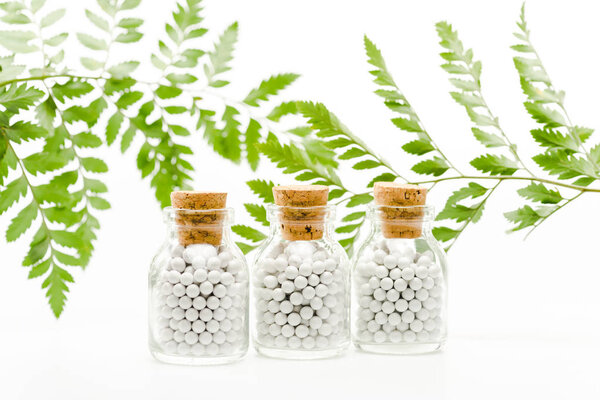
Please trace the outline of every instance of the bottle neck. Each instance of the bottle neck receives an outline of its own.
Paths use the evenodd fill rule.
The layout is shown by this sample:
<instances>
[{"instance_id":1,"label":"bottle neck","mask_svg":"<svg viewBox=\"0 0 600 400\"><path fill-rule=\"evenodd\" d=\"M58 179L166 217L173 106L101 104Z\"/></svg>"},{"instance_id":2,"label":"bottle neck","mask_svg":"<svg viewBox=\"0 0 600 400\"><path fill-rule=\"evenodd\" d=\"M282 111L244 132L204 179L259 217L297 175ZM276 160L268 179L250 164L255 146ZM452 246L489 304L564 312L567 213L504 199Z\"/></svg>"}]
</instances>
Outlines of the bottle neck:
<instances>
[{"instance_id":1,"label":"bottle neck","mask_svg":"<svg viewBox=\"0 0 600 400\"><path fill-rule=\"evenodd\" d=\"M429 206L385 206L372 204L369 207L367 215L373 227L374 231L382 233L385 238L392 239L414 239L431 234L432 225L434 213L433 207Z\"/></svg>"},{"instance_id":2,"label":"bottle neck","mask_svg":"<svg viewBox=\"0 0 600 400\"><path fill-rule=\"evenodd\" d=\"M331 237L335 215L335 206L291 207L286 206L270 205L268 208L268 218L270 223L272 235L278 235L282 237L286 240L295 241L304 241L317 240Z\"/></svg>"},{"instance_id":3,"label":"bottle neck","mask_svg":"<svg viewBox=\"0 0 600 400\"><path fill-rule=\"evenodd\" d=\"M163 212L165 224L167 225L168 235L184 246L192 244L208 244L218 246L224 241L228 241L230 226L233 220L233 210L229 208L220 209L204 210L175 209L171 207L166 207Z\"/></svg>"}]
</instances>

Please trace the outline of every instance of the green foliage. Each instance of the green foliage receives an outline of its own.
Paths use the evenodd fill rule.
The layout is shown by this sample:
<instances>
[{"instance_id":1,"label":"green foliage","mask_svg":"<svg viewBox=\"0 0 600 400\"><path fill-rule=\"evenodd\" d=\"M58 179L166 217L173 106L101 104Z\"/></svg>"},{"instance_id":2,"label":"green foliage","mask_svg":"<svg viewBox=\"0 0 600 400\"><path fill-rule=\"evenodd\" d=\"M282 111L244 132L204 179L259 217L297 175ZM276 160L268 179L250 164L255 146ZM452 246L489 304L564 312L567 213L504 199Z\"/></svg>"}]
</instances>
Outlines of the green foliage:
<instances>
[{"instance_id":1,"label":"green foliage","mask_svg":"<svg viewBox=\"0 0 600 400\"><path fill-rule=\"evenodd\" d=\"M260 159L257 145L266 133L261 117L252 114L297 78L296 74L281 74L266 80L248 95L244 103L202 91L207 84L215 90L228 84L226 73L230 68L237 35L237 22L231 25L208 52L201 41L208 30L204 27L201 0L178 0L149 61L156 68L157 80L150 82L137 80L136 71L147 55L138 58L134 47L143 37L144 21L137 17L140 0L99 0L89 5L82 16L91 24L85 32L61 32L61 22L66 13L65 9L53 9L50 3L43 0L16 0L0 4L0 46L10 53L0 57L0 215L10 213L5 239L11 242L31 233L30 244L23 261L31 278L43 277L42 285L54 314L58 317L63 311L75 267L85 268L89 262L100 225L97 214L111 206L104 196L109 189L100 176L110 168L103 160L104 145L118 145L122 152L133 152L141 176L148 180L161 206L168 205L170 191L190 188L192 171L190 137L196 126L183 126L181 114L195 115L200 123L210 114L210 126L204 126L204 135L220 154L237 163L245 157L254 170ZM65 50L81 53L80 63L87 72L79 73L64 63ZM132 59L112 62L111 51L120 46L126 46ZM247 210L265 224L266 213L263 207L248 204ZM69 35L75 36L81 47L74 49L62 48ZM217 117L203 102L212 95L210 105L226 111ZM36 141L36 146L22 148L17 146L27 141ZM25 58L22 54L39 52L40 58ZM26 65L19 64L22 57Z\"/></svg>"}]
</instances>

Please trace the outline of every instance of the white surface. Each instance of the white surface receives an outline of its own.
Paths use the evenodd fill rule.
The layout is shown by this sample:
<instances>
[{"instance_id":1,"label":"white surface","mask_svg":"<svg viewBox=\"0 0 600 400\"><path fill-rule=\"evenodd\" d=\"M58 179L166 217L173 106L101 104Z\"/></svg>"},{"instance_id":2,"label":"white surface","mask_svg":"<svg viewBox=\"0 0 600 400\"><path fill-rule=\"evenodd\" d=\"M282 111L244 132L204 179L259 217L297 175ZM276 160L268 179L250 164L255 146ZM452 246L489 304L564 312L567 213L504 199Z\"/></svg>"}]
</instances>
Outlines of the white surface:
<instances>
[{"instance_id":1,"label":"white surface","mask_svg":"<svg viewBox=\"0 0 600 400\"><path fill-rule=\"evenodd\" d=\"M102 178L109 184L112 209L100 215L102 225L94 258L85 272L74 270L75 279L64 314L58 322L51 316L38 280L26 281L27 269L20 267L26 240L9 245L0 240L0 318L0 399L17 399L194 398L214 393L216 398L261 396L284 398L368 398L493 399L522 398L599 398L600 315L598 243L598 196L586 195L554 216L526 242L522 242L522 234L504 235L508 226L501 213L520 204L511 182L490 200L481 222L467 230L450 254L449 313L449 342L444 353L419 357L383 357L349 352L344 358L315 362L285 362L258 358L252 350L247 359L232 366L184 369L153 362L146 348L146 274L152 255L163 238L161 215L146 182L140 180L132 153L123 157L114 148L105 152L111 171ZM388 122L389 115L374 94L362 46L362 35L367 32L383 51L391 71L437 141L460 166L467 167L464 153L472 157L484 151L469 134L469 122L463 110L450 99L446 73L440 69L439 47L433 24L442 18L454 23L463 41L483 63L484 95L508 133L527 157L537 151L527 131L534 126L525 111L509 48L521 1L373 1L367 2L349 1L211 1L207 2L206 23L213 37L233 20L240 20L240 38L232 78L231 96L241 96L270 73L291 71L303 74L288 96L324 101L356 133L403 171L411 162L398 147L404 135ZM597 3L588 1L556 2L529 0L528 19L535 44L556 86L567 91L567 108L577 124L600 127L598 103L591 95L600 92ZM236 166L215 156L198 136L191 138L196 154L195 187L228 190L239 221L247 220L240 205L252 199L243 182L256 176L245 166ZM171 1L146 1L138 13L147 19L145 40L136 49L141 59L153 49ZM71 32L88 29L82 10L93 2L51 1L70 5L69 28ZM266 162L257 175L285 182ZM431 203L441 208L442 194L454 187L450 184L431 194ZM356 175L347 181L359 190L366 178ZM0 219L3 232L14 210ZM115 60L127 58L123 52Z\"/></svg>"}]
</instances>

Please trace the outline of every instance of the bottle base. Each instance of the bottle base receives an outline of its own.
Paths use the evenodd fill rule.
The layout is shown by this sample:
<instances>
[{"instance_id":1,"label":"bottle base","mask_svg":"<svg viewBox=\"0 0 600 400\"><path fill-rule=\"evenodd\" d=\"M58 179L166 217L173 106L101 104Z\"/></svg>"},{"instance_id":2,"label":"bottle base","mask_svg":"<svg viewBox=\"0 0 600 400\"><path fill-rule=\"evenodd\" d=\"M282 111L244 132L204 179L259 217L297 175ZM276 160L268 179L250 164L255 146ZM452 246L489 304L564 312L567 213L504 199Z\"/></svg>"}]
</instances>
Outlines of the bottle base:
<instances>
[{"instance_id":1,"label":"bottle base","mask_svg":"<svg viewBox=\"0 0 600 400\"><path fill-rule=\"evenodd\" d=\"M195 366L201 366L220 365L233 363L240 360L245 357L246 353L232 354L232 355L213 357L197 356L187 356L167 354L157 351L151 351L152 356L157 360L164 363L176 365Z\"/></svg>"},{"instance_id":2,"label":"bottle base","mask_svg":"<svg viewBox=\"0 0 600 400\"><path fill-rule=\"evenodd\" d=\"M257 352L261 355L271 358L295 360L311 360L331 358L340 356L347 351L348 345L331 349L311 350L301 350L264 347L260 345L255 345Z\"/></svg>"},{"instance_id":3,"label":"bottle base","mask_svg":"<svg viewBox=\"0 0 600 400\"><path fill-rule=\"evenodd\" d=\"M396 343L362 343L358 341L354 341L355 345L359 350L366 352L379 354L400 355L422 354L438 352L442 350L444 346L444 342Z\"/></svg>"}]
</instances>

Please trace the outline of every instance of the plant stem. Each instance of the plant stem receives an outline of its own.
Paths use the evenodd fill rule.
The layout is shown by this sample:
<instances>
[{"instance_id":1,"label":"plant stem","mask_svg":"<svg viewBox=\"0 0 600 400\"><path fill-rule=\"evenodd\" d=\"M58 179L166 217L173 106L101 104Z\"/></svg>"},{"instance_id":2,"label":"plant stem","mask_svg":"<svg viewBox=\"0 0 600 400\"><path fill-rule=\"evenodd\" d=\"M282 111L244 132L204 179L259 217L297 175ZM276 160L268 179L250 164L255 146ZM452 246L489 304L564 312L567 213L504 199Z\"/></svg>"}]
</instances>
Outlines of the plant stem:
<instances>
[{"instance_id":1,"label":"plant stem","mask_svg":"<svg viewBox=\"0 0 600 400\"><path fill-rule=\"evenodd\" d=\"M581 192L579 193L573 197L568 199L562 204L558 206L552 211L547 215L534 224L533 226L528 232L523 239L527 239L531 233L545 221L552 215L575 200L581 196L585 192Z\"/></svg>"},{"instance_id":2,"label":"plant stem","mask_svg":"<svg viewBox=\"0 0 600 400\"><path fill-rule=\"evenodd\" d=\"M91 80L95 80L106 79L100 76L84 76L69 74L54 74L50 75L44 75L13 79L5 81L0 82L0 87L12 84L13 83L23 82L30 81L41 81L49 79L64 78L76 79Z\"/></svg>"},{"instance_id":3,"label":"plant stem","mask_svg":"<svg viewBox=\"0 0 600 400\"><path fill-rule=\"evenodd\" d=\"M431 183L437 183L450 180L497 180L502 181L515 180L534 181L576 190L582 192L589 192L600 193L600 188L591 188L575 185L565 183L548 179L536 177L528 177L504 175L494 176L478 176L462 175L460 176L444 177L437 179L427 180L414 182L410 182L417 185Z\"/></svg>"}]
</instances>

